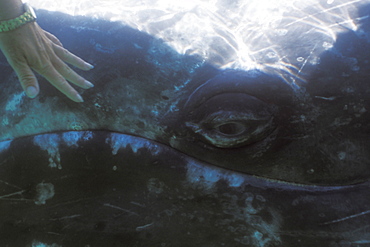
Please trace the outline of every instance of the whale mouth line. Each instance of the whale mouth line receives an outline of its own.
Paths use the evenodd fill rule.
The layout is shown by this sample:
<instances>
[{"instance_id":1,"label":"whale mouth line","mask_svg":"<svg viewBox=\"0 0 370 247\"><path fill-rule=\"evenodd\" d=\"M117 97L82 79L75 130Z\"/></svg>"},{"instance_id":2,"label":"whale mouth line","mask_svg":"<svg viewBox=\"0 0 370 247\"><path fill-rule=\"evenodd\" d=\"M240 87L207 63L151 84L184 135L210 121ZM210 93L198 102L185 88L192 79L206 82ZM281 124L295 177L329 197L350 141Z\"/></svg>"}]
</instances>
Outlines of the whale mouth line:
<instances>
[{"instance_id":1,"label":"whale mouth line","mask_svg":"<svg viewBox=\"0 0 370 247\"><path fill-rule=\"evenodd\" d=\"M247 174L219 167L212 164L201 161L171 147L156 141L133 135L106 130L81 130L77 131L60 131L20 137L10 140L0 142L0 156L6 157L8 152L14 153L27 151L27 147L33 146L31 152L33 156L40 151L40 156L48 156L43 160L48 160L50 168L55 168L64 169L64 157L70 152L74 152L75 157L84 155L88 157L89 153L98 152L94 154L106 157L113 157L117 159L126 159L130 156L136 163L146 162L161 163L162 166L167 169L185 173L187 182L191 184L201 184L207 188L216 186L221 182L226 183L230 187L243 187L249 186L282 191L298 191L321 192L341 191L356 188L360 186L367 186L368 181L360 184L356 184L339 186L303 184L272 179L264 177ZM138 164L134 169L141 169ZM23 150L16 150L21 146ZM112 169L118 169L114 165ZM150 159L144 157L151 157Z\"/></svg>"}]
</instances>

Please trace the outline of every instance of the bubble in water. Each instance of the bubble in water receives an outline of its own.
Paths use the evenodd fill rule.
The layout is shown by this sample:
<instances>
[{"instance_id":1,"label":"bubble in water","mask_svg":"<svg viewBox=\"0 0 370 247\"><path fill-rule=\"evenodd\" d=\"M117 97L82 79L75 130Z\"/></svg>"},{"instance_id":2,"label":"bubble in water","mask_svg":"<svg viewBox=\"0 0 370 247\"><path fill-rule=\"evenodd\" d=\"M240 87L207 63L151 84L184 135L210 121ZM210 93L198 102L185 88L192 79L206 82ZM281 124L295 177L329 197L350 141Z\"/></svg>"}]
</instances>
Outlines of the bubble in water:
<instances>
[{"instance_id":1,"label":"bubble in water","mask_svg":"<svg viewBox=\"0 0 370 247\"><path fill-rule=\"evenodd\" d=\"M282 36L286 35L288 31L287 29L277 29L274 31L278 34L276 35Z\"/></svg>"},{"instance_id":2,"label":"bubble in water","mask_svg":"<svg viewBox=\"0 0 370 247\"><path fill-rule=\"evenodd\" d=\"M322 46L327 50L332 48L333 46L333 44L328 42L324 42Z\"/></svg>"},{"instance_id":3,"label":"bubble in water","mask_svg":"<svg viewBox=\"0 0 370 247\"><path fill-rule=\"evenodd\" d=\"M278 55L274 52L269 52L265 55L269 58L276 58L277 56Z\"/></svg>"},{"instance_id":4,"label":"bubble in water","mask_svg":"<svg viewBox=\"0 0 370 247\"><path fill-rule=\"evenodd\" d=\"M347 61L349 65L353 67L356 66L357 66L358 62L359 61L355 58L353 57L349 58L348 57Z\"/></svg>"},{"instance_id":5,"label":"bubble in water","mask_svg":"<svg viewBox=\"0 0 370 247\"><path fill-rule=\"evenodd\" d=\"M355 66L351 67L351 70L354 71L359 71L360 69L360 67L358 66Z\"/></svg>"},{"instance_id":6,"label":"bubble in water","mask_svg":"<svg viewBox=\"0 0 370 247\"><path fill-rule=\"evenodd\" d=\"M313 57L310 61L309 63L312 65L316 65L320 63L320 58L318 57Z\"/></svg>"}]
</instances>

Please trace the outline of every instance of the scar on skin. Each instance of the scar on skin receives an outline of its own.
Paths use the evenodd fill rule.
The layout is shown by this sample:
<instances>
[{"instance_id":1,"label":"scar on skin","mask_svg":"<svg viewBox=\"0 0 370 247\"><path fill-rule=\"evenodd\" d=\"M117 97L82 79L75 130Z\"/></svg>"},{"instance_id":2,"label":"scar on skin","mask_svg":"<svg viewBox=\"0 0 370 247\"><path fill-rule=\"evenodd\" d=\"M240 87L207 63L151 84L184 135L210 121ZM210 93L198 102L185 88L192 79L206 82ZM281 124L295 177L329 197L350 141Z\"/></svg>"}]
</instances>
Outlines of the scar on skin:
<instances>
[{"instance_id":1,"label":"scar on skin","mask_svg":"<svg viewBox=\"0 0 370 247\"><path fill-rule=\"evenodd\" d=\"M103 205L105 206L117 209L128 213L131 214L138 216L140 215L136 213L120 207L106 203Z\"/></svg>"},{"instance_id":2,"label":"scar on skin","mask_svg":"<svg viewBox=\"0 0 370 247\"><path fill-rule=\"evenodd\" d=\"M0 197L1 200L6 199L8 199L8 197L11 197L15 195L20 195L26 191L24 190L23 190L9 194L1 196ZM27 200L25 199L21 198L23 199L11 199L14 200Z\"/></svg>"},{"instance_id":3,"label":"scar on skin","mask_svg":"<svg viewBox=\"0 0 370 247\"><path fill-rule=\"evenodd\" d=\"M331 221L320 224L322 225L327 225L336 223L340 222L354 218L362 216L370 213L370 210L368 210L357 214L351 215L346 217Z\"/></svg>"}]
</instances>

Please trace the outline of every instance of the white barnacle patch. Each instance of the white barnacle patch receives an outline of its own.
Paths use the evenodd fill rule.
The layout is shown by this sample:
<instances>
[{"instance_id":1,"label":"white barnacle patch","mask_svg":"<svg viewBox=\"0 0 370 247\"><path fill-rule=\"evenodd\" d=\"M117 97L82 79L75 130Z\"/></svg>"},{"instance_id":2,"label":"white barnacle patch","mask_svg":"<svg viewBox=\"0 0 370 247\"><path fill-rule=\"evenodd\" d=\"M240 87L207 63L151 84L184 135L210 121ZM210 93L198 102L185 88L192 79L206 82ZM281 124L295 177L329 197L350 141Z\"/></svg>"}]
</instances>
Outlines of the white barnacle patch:
<instances>
[{"instance_id":1,"label":"white barnacle patch","mask_svg":"<svg viewBox=\"0 0 370 247\"><path fill-rule=\"evenodd\" d=\"M11 143L11 140L7 141L4 141L0 142L0 153L8 149Z\"/></svg>"},{"instance_id":2,"label":"white barnacle patch","mask_svg":"<svg viewBox=\"0 0 370 247\"><path fill-rule=\"evenodd\" d=\"M237 187L241 186L244 181L244 178L239 174L234 174L232 173L227 175L227 180L228 182L230 187Z\"/></svg>"},{"instance_id":3,"label":"white barnacle patch","mask_svg":"<svg viewBox=\"0 0 370 247\"><path fill-rule=\"evenodd\" d=\"M82 140L85 141L87 141L93 138L93 132L91 131L85 131L83 137L82 135Z\"/></svg>"},{"instance_id":4,"label":"white barnacle patch","mask_svg":"<svg viewBox=\"0 0 370 247\"><path fill-rule=\"evenodd\" d=\"M194 162L189 162L187 165L187 180L193 184L201 185L205 189L210 189L214 187L215 183L219 181L221 177L221 174L216 170L195 164Z\"/></svg>"},{"instance_id":5,"label":"white barnacle patch","mask_svg":"<svg viewBox=\"0 0 370 247\"><path fill-rule=\"evenodd\" d=\"M227 182L228 186L233 187L237 187L241 185L244 181L242 175L215 167L209 167L205 165L200 165L195 163L194 161L190 160L187 165L187 181L194 185L196 185L207 190L212 189L218 181L223 180Z\"/></svg>"},{"instance_id":6,"label":"white barnacle patch","mask_svg":"<svg viewBox=\"0 0 370 247\"><path fill-rule=\"evenodd\" d=\"M82 132L72 131L68 132L63 133L62 137L64 142L69 146L78 146L77 143L81 138L83 134Z\"/></svg>"},{"instance_id":7,"label":"white barnacle patch","mask_svg":"<svg viewBox=\"0 0 370 247\"><path fill-rule=\"evenodd\" d=\"M78 146L78 144L77 144L80 140L87 141L93 138L93 133L90 131L71 131L63 133L62 138L65 143L69 146Z\"/></svg>"},{"instance_id":8,"label":"white barnacle patch","mask_svg":"<svg viewBox=\"0 0 370 247\"><path fill-rule=\"evenodd\" d=\"M48 244L46 244L42 242L35 240L32 242L32 246L30 247L62 247L59 245L54 243L50 245Z\"/></svg>"},{"instance_id":9,"label":"white barnacle patch","mask_svg":"<svg viewBox=\"0 0 370 247\"><path fill-rule=\"evenodd\" d=\"M163 192L165 185L163 182L156 178L150 178L147 183L147 188L149 192L156 194L161 194Z\"/></svg>"},{"instance_id":10,"label":"white barnacle patch","mask_svg":"<svg viewBox=\"0 0 370 247\"><path fill-rule=\"evenodd\" d=\"M5 110L9 112L13 112L20 108L19 107L19 106L22 102L25 95L25 94L26 93L22 92L18 94L14 94L12 98L8 101L5 107Z\"/></svg>"},{"instance_id":11,"label":"white barnacle patch","mask_svg":"<svg viewBox=\"0 0 370 247\"><path fill-rule=\"evenodd\" d=\"M251 207L252 201L256 199L260 202L255 202L255 204L260 206L251 212L246 210L244 216L246 221L252 224L256 229L254 233L250 237L250 242L253 243L253 246L271 246L271 244L277 243L281 244L281 239L280 235L282 223L283 222L281 214L277 211L269 207L266 207L263 205L265 201L260 201L260 199L257 195L256 197L253 198L249 202L251 203L247 206ZM260 212L263 210L268 213L273 217L268 221L264 220L264 218L260 216Z\"/></svg>"},{"instance_id":12,"label":"white barnacle patch","mask_svg":"<svg viewBox=\"0 0 370 247\"><path fill-rule=\"evenodd\" d=\"M6 126L9 125L9 121L8 117L4 116L6 117L3 117L2 121L2 125Z\"/></svg>"},{"instance_id":13,"label":"white barnacle patch","mask_svg":"<svg viewBox=\"0 0 370 247\"><path fill-rule=\"evenodd\" d=\"M244 194L242 196L231 193L223 193L222 208L225 215L233 215L234 219L244 223L240 225L231 223L228 221L219 221L223 225L229 225L227 229L234 234L236 234L234 240L246 246L281 246L281 237L280 239L281 227L283 222L283 218L280 212L269 206L265 197L252 191L248 191L246 187ZM249 234L245 234L247 228L251 233ZM263 217L269 215L272 217Z\"/></svg>"},{"instance_id":14,"label":"white barnacle patch","mask_svg":"<svg viewBox=\"0 0 370 247\"><path fill-rule=\"evenodd\" d=\"M159 152L159 146L147 140L140 138L122 134L112 133L110 137L106 139L106 143L111 145L112 150L112 154L115 156L120 148L125 148L128 146L130 146L133 152L137 153L139 149L145 149L151 152L152 155L157 155Z\"/></svg>"},{"instance_id":15,"label":"white barnacle patch","mask_svg":"<svg viewBox=\"0 0 370 247\"><path fill-rule=\"evenodd\" d=\"M41 135L35 136L33 141L35 145L37 145L42 149L47 151L49 155L49 167L62 169L60 162L60 158L59 147L60 137L56 134L44 134L46 135Z\"/></svg>"},{"instance_id":16,"label":"white barnacle patch","mask_svg":"<svg viewBox=\"0 0 370 247\"><path fill-rule=\"evenodd\" d=\"M55 193L54 189L54 185L50 183L42 183L44 182L37 184L36 189L35 204L38 205L43 205L47 202L45 201L48 200L54 197Z\"/></svg>"}]
</instances>

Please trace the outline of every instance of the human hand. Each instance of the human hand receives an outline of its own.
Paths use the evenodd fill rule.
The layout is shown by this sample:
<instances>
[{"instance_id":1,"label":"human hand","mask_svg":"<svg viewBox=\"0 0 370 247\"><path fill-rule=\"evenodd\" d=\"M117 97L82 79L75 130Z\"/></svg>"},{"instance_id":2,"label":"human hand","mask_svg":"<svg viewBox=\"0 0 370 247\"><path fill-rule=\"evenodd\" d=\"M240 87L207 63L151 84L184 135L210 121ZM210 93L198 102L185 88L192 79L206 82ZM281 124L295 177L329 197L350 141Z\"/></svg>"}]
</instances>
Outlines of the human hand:
<instances>
[{"instance_id":1,"label":"human hand","mask_svg":"<svg viewBox=\"0 0 370 247\"><path fill-rule=\"evenodd\" d=\"M53 35L45 31L35 22L31 22L15 30L4 33L0 33L0 47L7 59L9 63L15 71L21 84L27 95L31 98L36 97L39 92L39 84L31 68L44 77L55 87L72 100L76 102L83 102L82 98L79 94L67 81L68 81L82 88L87 89L93 87L93 84L83 78L70 68L66 63L68 63L78 68L86 71L92 69L93 66L70 52L64 48L59 40Z\"/></svg>"}]
</instances>

